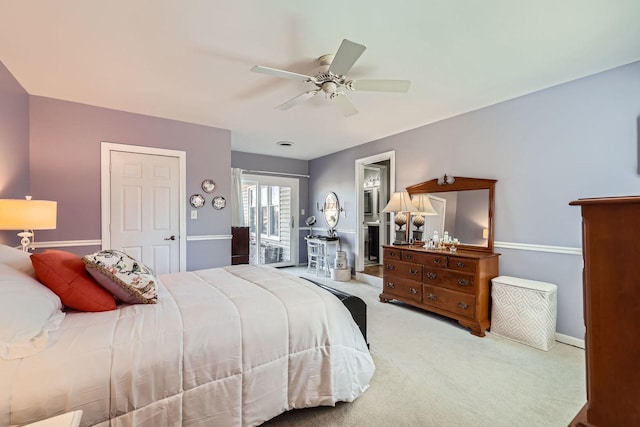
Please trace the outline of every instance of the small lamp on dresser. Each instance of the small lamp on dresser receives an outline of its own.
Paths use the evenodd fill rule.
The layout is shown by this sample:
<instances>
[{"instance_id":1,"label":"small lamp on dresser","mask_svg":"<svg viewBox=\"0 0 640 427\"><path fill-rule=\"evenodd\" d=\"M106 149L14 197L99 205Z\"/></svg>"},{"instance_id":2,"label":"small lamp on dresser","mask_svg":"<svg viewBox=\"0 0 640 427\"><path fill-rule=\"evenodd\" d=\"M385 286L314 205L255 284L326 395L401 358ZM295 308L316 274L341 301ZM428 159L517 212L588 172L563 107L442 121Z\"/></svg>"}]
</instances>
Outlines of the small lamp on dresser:
<instances>
[{"instance_id":1,"label":"small lamp on dresser","mask_svg":"<svg viewBox=\"0 0 640 427\"><path fill-rule=\"evenodd\" d=\"M31 244L31 239L34 235L34 230L55 229L57 218L57 202L53 201L39 200L32 200L30 195L23 199L0 199L0 230L22 230L18 234L21 239L22 251L29 251Z\"/></svg>"},{"instance_id":2,"label":"small lamp on dresser","mask_svg":"<svg viewBox=\"0 0 640 427\"><path fill-rule=\"evenodd\" d=\"M399 192L394 192L389 201L382 211L384 213L395 213L394 217L394 221L397 226L396 235L393 245L404 245L408 244L406 230L403 230L403 226L407 223L407 216L404 212L418 212L418 211L412 202L410 197L407 191L403 191Z\"/></svg>"}]
</instances>

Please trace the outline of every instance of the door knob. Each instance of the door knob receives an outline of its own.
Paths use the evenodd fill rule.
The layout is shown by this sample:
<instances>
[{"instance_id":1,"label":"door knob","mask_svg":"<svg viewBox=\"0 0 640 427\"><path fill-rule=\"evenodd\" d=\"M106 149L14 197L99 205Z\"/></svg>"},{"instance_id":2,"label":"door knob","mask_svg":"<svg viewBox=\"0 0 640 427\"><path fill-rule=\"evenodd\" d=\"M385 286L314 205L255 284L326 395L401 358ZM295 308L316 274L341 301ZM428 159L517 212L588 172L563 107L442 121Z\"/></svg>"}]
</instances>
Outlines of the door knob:
<instances>
[{"instance_id":1,"label":"door knob","mask_svg":"<svg viewBox=\"0 0 640 427\"><path fill-rule=\"evenodd\" d=\"M176 240L175 235L173 235L171 236L164 239L165 240Z\"/></svg>"}]
</instances>

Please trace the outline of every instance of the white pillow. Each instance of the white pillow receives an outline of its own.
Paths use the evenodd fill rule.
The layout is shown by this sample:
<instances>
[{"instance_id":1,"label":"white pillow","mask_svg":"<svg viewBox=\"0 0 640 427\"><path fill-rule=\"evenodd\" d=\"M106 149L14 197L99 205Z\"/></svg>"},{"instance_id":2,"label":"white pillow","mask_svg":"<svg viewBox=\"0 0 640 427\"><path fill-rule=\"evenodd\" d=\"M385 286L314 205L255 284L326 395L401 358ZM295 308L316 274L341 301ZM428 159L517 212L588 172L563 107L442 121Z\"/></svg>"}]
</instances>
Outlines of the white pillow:
<instances>
[{"instance_id":1,"label":"white pillow","mask_svg":"<svg viewBox=\"0 0 640 427\"><path fill-rule=\"evenodd\" d=\"M60 298L46 287L30 276L7 265L0 264L0 359L15 359L29 356L46 349L49 341L49 333L57 329L60 325L64 317Z\"/></svg>"},{"instance_id":2,"label":"white pillow","mask_svg":"<svg viewBox=\"0 0 640 427\"><path fill-rule=\"evenodd\" d=\"M30 253L4 245L0 245L0 264L4 264L22 272L26 273L35 278L35 272L30 259Z\"/></svg>"}]
</instances>

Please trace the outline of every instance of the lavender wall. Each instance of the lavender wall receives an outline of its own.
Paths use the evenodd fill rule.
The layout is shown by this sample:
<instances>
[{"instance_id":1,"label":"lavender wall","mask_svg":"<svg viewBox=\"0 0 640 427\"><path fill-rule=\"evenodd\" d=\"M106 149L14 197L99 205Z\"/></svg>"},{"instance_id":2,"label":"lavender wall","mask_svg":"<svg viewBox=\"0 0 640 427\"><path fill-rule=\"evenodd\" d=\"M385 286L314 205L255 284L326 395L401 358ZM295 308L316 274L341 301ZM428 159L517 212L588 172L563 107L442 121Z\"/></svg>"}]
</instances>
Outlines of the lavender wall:
<instances>
[{"instance_id":1,"label":"lavender wall","mask_svg":"<svg viewBox=\"0 0 640 427\"><path fill-rule=\"evenodd\" d=\"M309 162L305 160L290 159L285 157L269 156L243 152L231 151L231 167L252 171L266 171L287 174L309 175ZM299 177L299 207L306 210L304 215L300 211L297 218L299 226L305 228L300 230L299 237L299 263L307 263L306 245L303 237L308 234L304 220L311 215L306 209L309 203L308 194L308 178ZM291 178L297 178L292 176Z\"/></svg>"},{"instance_id":2,"label":"lavender wall","mask_svg":"<svg viewBox=\"0 0 640 427\"><path fill-rule=\"evenodd\" d=\"M4 65L0 61L0 198L22 198L29 193L29 96ZM0 231L0 243L15 246L19 246L19 239L14 231Z\"/></svg>"},{"instance_id":3,"label":"lavender wall","mask_svg":"<svg viewBox=\"0 0 640 427\"><path fill-rule=\"evenodd\" d=\"M638 175L640 112L640 61L632 64L571 82L313 160L309 167L311 177L309 189L310 208L328 191L336 191L348 210L346 218L341 218L338 229L348 231L342 235L353 261L355 217L348 212L355 207L355 160L391 150L396 151L396 189L445 174L497 179L495 225L496 241L577 248L581 247L581 221L579 209L567 205L571 200L586 197L640 194L640 179ZM558 332L581 339L584 334L582 307L582 257L576 255L497 248L500 253L500 273L558 284Z\"/></svg>"},{"instance_id":4,"label":"lavender wall","mask_svg":"<svg viewBox=\"0 0 640 427\"><path fill-rule=\"evenodd\" d=\"M100 211L100 142L109 142L186 151L187 212L189 212L188 195L202 192L200 185L204 179L213 179L216 183L215 195L230 198L230 131L214 128L41 97L31 96L30 101L30 150L31 192L35 198L58 200L58 225L56 230L38 232L39 241L95 240L101 238ZM226 239L187 242L187 266L189 270L230 264L230 241ZM215 210L208 204L206 208L199 209L197 220L187 220L188 237L230 235L231 216L230 209ZM79 253L87 253L98 247L81 247L69 250Z\"/></svg>"}]
</instances>

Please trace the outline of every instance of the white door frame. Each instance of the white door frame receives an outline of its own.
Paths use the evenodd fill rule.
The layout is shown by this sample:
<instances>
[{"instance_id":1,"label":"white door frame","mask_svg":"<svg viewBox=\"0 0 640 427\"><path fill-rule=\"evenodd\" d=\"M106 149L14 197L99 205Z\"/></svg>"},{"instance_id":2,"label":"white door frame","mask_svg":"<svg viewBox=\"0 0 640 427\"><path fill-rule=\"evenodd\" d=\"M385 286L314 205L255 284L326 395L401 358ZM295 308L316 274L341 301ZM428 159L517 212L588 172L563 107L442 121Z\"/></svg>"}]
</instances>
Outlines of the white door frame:
<instances>
[{"instance_id":1,"label":"white door frame","mask_svg":"<svg viewBox=\"0 0 640 427\"><path fill-rule=\"evenodd\" d=\"M389 173L388 194L392 194L395 190L395 150L394 150L355 160L355 189L357 209L356 233L357 251L355 258L355 269L356 273L360 272L364 270L364 241L363 237L364 209L364 194L361 190L364 186L364 175L365 165L379 162L389 160ZM379 259L379 263L383 263L382 253L380 253ZM389 228L389 233L392 233L391 224L388 224ZM381 220L381 228L385 225Z\"/></svg>"},{"instance_id":2,"label":"white door frame","mask_svg":"<svg viewBox=\"0 0 640 427\"><path fill-rule=\"evenodd\" d=\"M179 161L179 232L179 249L180 253L179 266L180 271L186 271L186 205L184 202L186 199L186 152L183 151L105 142L101 142L101 245L102 249L109 249L111 245L110 226L111 221L110 210L111 197L110 178L110 160L112 151L116 151L172 157L177 157Z\"/></svg>"}]
</instances>

